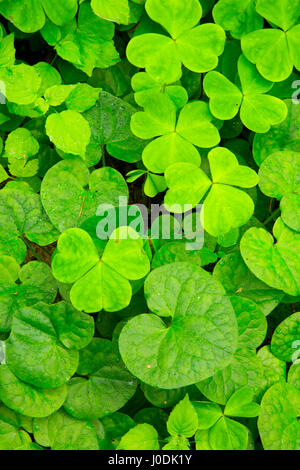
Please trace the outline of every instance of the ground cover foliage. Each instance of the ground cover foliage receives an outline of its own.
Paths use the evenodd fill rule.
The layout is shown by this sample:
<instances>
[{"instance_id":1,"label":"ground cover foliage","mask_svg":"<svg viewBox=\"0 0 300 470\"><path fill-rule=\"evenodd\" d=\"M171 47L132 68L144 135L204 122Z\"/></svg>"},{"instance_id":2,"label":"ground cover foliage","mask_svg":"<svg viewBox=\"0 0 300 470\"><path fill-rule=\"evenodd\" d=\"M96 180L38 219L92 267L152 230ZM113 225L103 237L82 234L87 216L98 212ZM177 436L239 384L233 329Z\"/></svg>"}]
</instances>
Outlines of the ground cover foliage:
<instances>
[{"instance_id":1,"label":"ground cover foliage","mask_svg":"<svg viewBox=\"0 0 300 470\"><path fill-rule=\"evenodd\" d=\"M0 0L0 150L0 450L262 450L300 450L300 105L300 0L271 0ZM134 223L138 203L146 206L149 212L152 204L164 204L169 213L161 216L143 234ZM117 208L116 227L101 237L98 231L103 204ZM185 210L191 205L183 226L179 226L179 217ZM195 229L201 219L205 237ZM166 220L170 229L166 237L164 230Z\"/></svg>"}]
</instances>

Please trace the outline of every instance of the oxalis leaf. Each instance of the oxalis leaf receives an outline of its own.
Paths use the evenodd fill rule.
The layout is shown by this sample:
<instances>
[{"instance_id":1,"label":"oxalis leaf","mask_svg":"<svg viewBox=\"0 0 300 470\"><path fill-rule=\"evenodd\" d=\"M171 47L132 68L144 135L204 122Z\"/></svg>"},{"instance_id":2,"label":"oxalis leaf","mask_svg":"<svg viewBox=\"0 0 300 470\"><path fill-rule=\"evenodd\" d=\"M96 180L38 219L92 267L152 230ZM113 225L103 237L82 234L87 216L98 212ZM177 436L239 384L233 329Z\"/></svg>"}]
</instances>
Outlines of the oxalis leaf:
<instances>
[{"instance_id":1,"label":"oxalis leaf","mask_svg":"<svg viewBox=\"0 0 300 470\"><path fill-rule=\"evenodd\" d=\"M143 139L149 139L154 137L161 136L147 145L143 152L143 162L148 169L155 173L163 173L168 166L180 162L187 162L199 165L201 161L200 155L195 146L209 148L217 145L220 141L220 136L218 131L212 122L212 116L209 111L207 104L201 101L186 104L181 111L177 121L176 116L176 106L167 94L152 95L144 101L145 111L136 113L132 116L131 123L132 132L139 137ZM157 113L157 109L161 109L158 117Z\"/></svg>"},{"instance_id":2,"label":"oxalis leaf","mask_svg":"<svg viewBox=\"0 0 300 470\"><path fill-rule=\"evenodd\" d=\"M226 30L230 31L233 37L238 39L242 38L246 34L263 27L263 20L256 10L255 0L219 0L213 9L213 15L215 22L221 26Z\"/></svg>"},{"instance_id":3,"label":"oxalis leaf","mask_svg":"<svg viewBox=\"0 0 300 470\"><path fill-rule=\"evenodd\" d=\"M155 33L143 34L132 39L127 48L127 57L132 64L140 68L145 68L152 77L167 83L173 83L181 77L181 64L194 72L201 73L214 69L218 63L218 57L223 53L225 42L225 32L220 26L210 23L204 25L196 26L201 18L202 10L198 0L188 0L184 3L180 0L148 0L146 4L146 10L151 19L159 23L167 30L171 37Z\"/></svg>"},{"instance_id":4,"label":"oxalis leaf","mask_svg":"<svg viewBox=\"0 0 300 470\"><path fill-rule=\"evenodd\" d=\"M299 71L300 67L300 58L297 46L299 42L300 30L297 20L300 14L300 5L299 0L296 0L291 7L289 0L276 0L272 2L268 0L257 0L256 11L270 22L282 29L261 29L250 33L242 38L241 44L243 52L248 60L256 65L259 72L265 79L276 82L282 81L286 79L291 75L294 65Z\"/></svg>"},{"instance_id":5,"label":"oxalis leaf","mask_svg":"<svg viewBox=\"0 0 300 470\"><path fill-rule=\"evenodd\" d=\"M188 101L188 96L187 92L184 87L180 86L180 82L177 84L167 86L163 83L159 81L154 80L148 73L144 72L139 72L132 77L131 83L132 87L135 92L135 100L140 107L146 105L154 94L159 94L163 91L169 96L176 106L179 109L186 105Z\"/></svg>"},{"instance_id":6,"label":"oxalis leaf","mask_svg":"<svg viewBox=\"0 0 300 470\"><path fill-rule=\"evenodd\" d=\"M184 263L174 263L156 269L150 274L145 283L145 293L149 309L155 313L139 315L130 320L122 329L119 341L121 355L126 365L130 371L144 382L153 386L167 389L185 386L210 376L215 372L231 362L236 345L237 337L237 327L234 312L219 283L211 279L210 275L197 266ZM167 325L163 319L168 319ZM191 344L191 337L195 338Z\"/></svg>"},{"instance_id":7,"label":"oxalis leaf","mask_svg":"<svg viewBox=\"0 0 300 470\"><path fill-rule=\"evenodd\" d=\"M44 26L46 16L57 25L62 25L67 23L76 15L77 9L77 0L65 0L63 3L58 0L8 0L4 2L0 2L0 12L3 16L12 21L14 25L22 31L29 33L36 32Z\"/></svg>"},{"instance_id":8,"label":"oxalis leaf","mask_svg":"<svg viewBox=\"0 0 300 470\"><path fill-rule=\"evenodd\" d=\"M264 133L270 130L271 126L278 125L286 119L288 111L285 103L278 98L265 94L272 88L273 84L262 78L254 66L242 55L239 59L238 64L239 77L241 82L241 89L232 83L223 75L218 72L210 72L205 76L204 83L204 89L210 100L210 109L213 115L219 119L230 119L234 118L240 109L240 117L243 124L249 129L258 133Z\"/></svg>"},{"instance_id":9,"label":"oxalis leaf","mask_svg":"<svg viewBox=\"0 0 300 470\"><path fill-rule=\"evenodd\" d=\"M129 280L137 280L142 278L150 271L150 261L143 248L143 241L134 230L128 227L121 227L113 232L100 259L96 248L89 234L81 229L70 229L63 233L58 240L57 251L52 260L52 269L54 277L61 282L73 284L70 293L71 301L75 308L89 312L96 312L101 310L116 311L128 306L131 300L132 290Z\"/></svg>"},{"instance_id":10,"label":"oxalis leaf","mask_svg":"<svg viewBox=\"0 0 300 470\"><path fill-rule=\"evenodd\" d=\"M255 186L258 182L258 176L252 169L240 165L234 154L227 149L219 147L210 151L208 157L212 178L212 182L204 171L189 163L179 163L169 166L165 174L166 181L169 188L165 198L165 206L172 212L183 212L195 206L204 198L201 216L205 230L210 234L216 237L227 233L232 229L244 225L252 216L254 209L254 204L249 195L233 186L247 188Z\"/></svg>"}]
</instances>

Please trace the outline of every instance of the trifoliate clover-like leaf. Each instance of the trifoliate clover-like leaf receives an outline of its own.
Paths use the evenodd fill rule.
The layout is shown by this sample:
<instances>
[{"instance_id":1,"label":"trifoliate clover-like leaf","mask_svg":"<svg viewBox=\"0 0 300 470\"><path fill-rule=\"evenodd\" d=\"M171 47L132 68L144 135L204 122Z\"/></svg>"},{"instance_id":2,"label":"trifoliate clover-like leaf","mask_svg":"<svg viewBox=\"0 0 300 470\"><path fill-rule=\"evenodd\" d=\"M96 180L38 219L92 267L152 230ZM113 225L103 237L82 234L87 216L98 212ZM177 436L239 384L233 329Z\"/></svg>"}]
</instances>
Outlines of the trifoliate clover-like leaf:
<instances>
[{"instance_id":1,"label":"trifoliate clover-like leaf","mask_svg":"<svg viewBox=\"0 0 300 470\"><path fill-rule=\"evenodd\" d=\"M185 386L197 382L200 377L207 377L231 362L236 345L237 333L237 326L233 310L225 296L219 283L212 280L209 274L196 265L185 263L174 263L156 269L150 274L145 283L145 292L149 309L155 313L139 315L131 319L123 328L119 340L120 351L125 364L132 373L146 383L156 387L168 389ZM169 321L165 323L163 319L169 317ZM191 336L194 340L191 344Z\"/></svg>"},{"instance_id":2,"label":"trifoliate clover-like leaf","mask_svg":"<svg viewBox=\"0 0 300 470\"><path fill-rule=\"evenodd\" d=\"M136 380L126 369L120 357L118 350L117 344L108 340L100 338L94 338L91 344L80 352L79 366L77 371L80 377L75 377L70 380L68 384L68 395L64 405L65 410L72 416L79 419L97 419L115 412L124 406L127 402L135 393L137 384Z\"/></svg>"},{"instance_id":3,"label":"trifoliate clover-like leaf","mask_svg":"<svg viewBox=\"0 0 300 470\"><path fill-rule=\"evenodd\" d=\"M212 450L246 450L248 443L249 436L247 428L243 425L224 416L209 430L209 443Z\"/></svg>"},{"instance_id":4,"label":"trifoliate clover-like leaf","mask_svg":"<svg viewBox=\"0 0 300 470\"><path fill-rule=\"evenodd\" d=\"M205 430L211 428L221 417L223 413L221 408L218 404L210 402L202 401L193 401L192 404L196 411L198 418L198 430Z\"/></svg>"},{"instance_id":5,"label":"trifoliate clover-like leaf","mask_svg":"<svg viewBox=\"0 0 300 470\"><path fill-rule=\"evenodd\" d=\"M264 133L269 131L271 126L278 125L286 119L288 111L285 103L281 100L266 93L272 88L273 84L262 78L253 64L251 64L243 55L239 57L238 66L239 76L241 83L241 91L237 85L230 82L225 76L218 72L210 72L205 76L204 83L204 89L210 100L210 109L212 113L216 118L224 120L233 119L237 114L240 108L240 117L243 124L249 129L257 133Z\"/></svg>"},{"instance_id":6,"label":"trifoliate clover-like leaf","mask_svg":"<svg viewBox=\"0 0 300 470\"><path fill-rule=\"evenodd\" d=\"M281 290L290 295L295 296L299 295L300 291L300 273L299 266L300 236L298 233L290 230L279 218L273 229L274 236L278 243L275 243L273 236L265 230L260 228L250 228L244 235L241 241L240 247L242 256L246 264L256 277L270 286L276 289Z\"/></svg>"},{"instance_id":7,"label":"trifoliate clover-like leaf","mask_svg":"<svg viewBox=\"0 0 300 470\"><path fill-rule=\"evenodd\" d=\"M263 20L256 10L255 0L220 0L214 7L213 12L213 16L216 23L223 27L223 29L229 31L234 38L239 39L243 37L246 34L259 29L263 28Z\"/></svg>"},{"instance_id":8,"label":"trifoliate clover-like leaf","mask_svg":"<svg viewBox=\"0 0 300 470\"><path fill-rule=\"evenodd\" d=\"M120 173L116 170L109 167L105 167L95 170L90 174L88 169L80 159L67 159L56 164L47 172L43 180L41 188L41 200L47 214L54 225L62 232L67 229L79 226L92 216L96 215L98 207L102 205L115 206L119 204L119 198L128 198L128 190L126 182Z\"/></svg>"},{"instance_id":9,"label":"trifoliate clover-like leaf","mask_svg":"<svg viewBox=\"0 0 300 470\"><path fill-rule=\"evenodd\" d=\"M259 175L260 180L259 185L263 193L270 197L280 200L280 205L282 213L281 218L286 225L292 229L298 232L300 231L300 153L291 151L281 151L270 155L262 164L260 168Z\"/></svg>"},{"instance_id":10,"label":"trifoliate clover-like leaf","mask_svg":"<svg viewBox=\"0 0 300 470\"><path fill-rule=\"evenodd\" d=\"M160 136L147 145L143 152L143 162L148 169L155 173L162 173L171 165L180 162L187 162L192 163L198 166L201 160L200 154L195 146L208 148L217 145L220 141L220 136L218 131L212 122L212 116L209 111L207 104L199 101L190 103L184 106L176 120L176 107L172 100L165 94L149 96L145 104L145 111L134 114L131 121L131 128L134 134L143 139L149 139ZM161 109L158 116L157 109Z\"/></svg>"},{"instance_id":11,"label":"trifoliate clover-like leaf","mask_svg":"<svg viewBox=\"0 0 300 470\"><path fill-rule=\"evenodd\" d=\"M250 196L236 187L248 188L255 186L258 182L258 175L248 167L239 165L238 161L234 154L227 149L219 147L210 151L208 157L212 179L210 180L204 171L189 163L178 163L168 167L165 174L166 181L169 188L165 198L165 203L168 209L173 212L182 212L196 206L205 196L201 216L205 230L210 234L216 237L227 233L231 230L239 227L248 222L254 212L254 204Z\"/></svg>"},{"instance_id":12,"label":"trifoliate clover-like leaf","mask_svg":"<svg viewBox=\"0 0 300 470\"><path fill-rule=\"evenodd\" d=\"M70 229L63 233L58 240L57 251L52 260L52 270L55 278L64 283L73 284L70 293L70 299L75 308L88 312L96 312L103 309L107 311L117 311L129 306L132 294L132 290L129 280L137 280L143 278L150 270L150 261L143 248L143 241L134 230L128 227L121 227L113 232L104 250L102 257L100 259L94 243L88 233L81 229Z\"/></svg>"},{"instance_id":13,"label":"trifoliate clover-like leaf","mask_svg":"<svg viewBox=\"0 0 300 470\"><path fill-rule=\"evenodd\" d=\"M154 80L148 73L144 72L139 72L132 77L131 85L135 93L134 97L138 105L143 107L145 105L150 101L153 94L159 94L165 92L173 102L178 109L182 108L188 101L188 95L186 89L179 84L181 83L171 85L167 85L161 82Z\"/></svg>"},{"instance_id":14,"label":"trifoliate clover-like leaf","mask_svg":"<svg viewBox=\"0 0 300 470\"><path fill-rule=\"evenodd\" d=\"M167 30L171 37L155 33L142 34L133 38L127 48L127 57L132 64L140 68L144 68L154 78L165 83L176 82L181 76L181 68L182 64L193 72L202 73L212 70L218 65L218 57L223 53L225 42L225 33L221 27L212 23L197 26L202 14L202 10L198 0L188 0L184 3L180 0L148 0L146 4L146 10L151 19L159 23Z\"/></svg>"},{"instance_id":15,"label":"trifoliate clover-like leaf","mask_svg":"<svg viewBox=\"0 0 300 470\"><path fill-rule=\"evenodd\" d=\"M260 74L266 79L275 82L279 82L285 80L291 75L294 65L299 71L300 67L300 57L297 46L300 36L300 26L296 24L300 13L300 2L297 0L291 6L289 0L276 0L271 2L268 0L258 0L256 8L257 12L269 21L281 29L261 29L252 32L242 37L241 45L244 54L249 61L255 64Z\"/></svg>"},{"instance_id":16,"label":"trifoliate clover-like leaf","mask_svg":"<svg viewBox=\"0 0 300 470\"><path fill-rule=\"evenodd\" d=\"M4 2L0 2L0 13L14 24L17 28L26 33L32 33L38 31L44 26L46 19L46 15L51 21L57 25L63 25L69 22L76 14L78 6L77 0L65 0L63 3L59 0L8 0Z\"/></svg>"},{"instance_id":17,"label":"trifoliate clover-like leaf","mask_svg":"<svg viewBox=\"0 0 300 470\"><path fill-rule=\"evenodd\" d=\"M253 389L245 387L238 390L231 396L227 402L224 411L224 415L232 417L241 417L250 418L257 417L260 412L260 406L253 401Z\"/></svg>"}]
</instances>

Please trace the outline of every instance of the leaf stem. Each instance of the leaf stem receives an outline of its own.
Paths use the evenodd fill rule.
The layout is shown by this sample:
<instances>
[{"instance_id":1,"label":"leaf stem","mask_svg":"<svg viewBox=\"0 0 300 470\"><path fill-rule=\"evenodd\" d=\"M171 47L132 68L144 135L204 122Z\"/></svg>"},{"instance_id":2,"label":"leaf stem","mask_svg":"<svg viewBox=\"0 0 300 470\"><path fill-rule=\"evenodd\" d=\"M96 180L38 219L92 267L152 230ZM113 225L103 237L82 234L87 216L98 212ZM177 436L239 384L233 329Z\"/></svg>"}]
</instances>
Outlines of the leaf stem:
<instances>
[{"instance_id":1,"label":"leaf stem","mask_svg":"<svg viewBox=\"0 0 300 470\"><path fill-rule=\"evenodd\" d=\"M275 217L280 214L281 210L279 207L278 209L274 210L270 216L262 223L265 225L266 225L274 220Z\"/></svg>"},{"instance_id":2,"label":"leaf stem","mask_svg":"<svg viewBox=\"0 0 300 470\"><path fill-rule=\"evenodd\" d=\"M53 59L50 64L50 66L54 66L53 65L56 60L58 56L58 54L56 53Z\"/></svg>"},{"instance_id":3,"label":"leaf stem","mask_svg":"<svg viewBox=\"0 0 300 470\"><path fill-rule=\"evenodd\" d=\"M22 239L25 244L28 248L38 261L43 262L42 260L32 247L28 240L23 236L22 235Z\"/></svg>"}]
</instances>

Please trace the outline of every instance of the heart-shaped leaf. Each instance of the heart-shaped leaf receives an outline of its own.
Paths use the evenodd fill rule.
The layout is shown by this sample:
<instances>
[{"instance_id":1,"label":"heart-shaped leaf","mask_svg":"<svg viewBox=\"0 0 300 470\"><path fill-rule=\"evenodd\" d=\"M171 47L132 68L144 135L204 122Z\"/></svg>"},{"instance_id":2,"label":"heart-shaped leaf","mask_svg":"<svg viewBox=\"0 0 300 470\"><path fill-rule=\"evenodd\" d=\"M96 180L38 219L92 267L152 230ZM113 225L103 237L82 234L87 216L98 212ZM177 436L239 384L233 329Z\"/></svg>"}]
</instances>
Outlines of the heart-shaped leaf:
<instances>
[{"instance_id":1,"label":"heart-shaped leaf","mask_svg":"<svg viewBox=\"0 0 300 470\"><path fill-rule=\"evenodd\" d=\"M0 263L5 261L7 269L10 262L8 273L10 277L6 276L0 280L0 331L6 332L10 331L12 321L14 316L22 307L35 305L38 302L42 301L50 303L55 300L57 292L57 284L53 277L50 269L46 264L35 261L28 263L21 268L15 261L12 268L12 262L13 258L0 256Z\"/></svg>"},{"instance_id":2,"label":"heart-shaped leaf","mask_svg":"<svg viewBox=\"0 0 300 470\"><path fill-rule=\"evenodd\" d=\"M45 389L41 389L20 380L10 371L9 367L5 365L0 365L0 397L3 403L7 405L10 408L26 416L42 418L48 416L59 409L63 404L67 396L67 386L63 385L57 388Z\"/></svg>"},{"instance_id":3,"label":"heart-shaped leaf","mask_svg":"<svg viewBox=\"0 0 300 470\"><path fill-rule=\"evenodd\" d=\"M145 281L145 290L148 306L155 314L138 315L129 321L122 330L119 341L121 355L126 365L130 371L144 382L154 386L167 389L180 387L197 382L200 377L208 377L231 361L236 346L237 328L234 313L230 304L223 294L223 290L218 282L214 282L208 274L196 265L184 263L175 263L155 269ZM167 325L161 317L171 317ZM195 338L191 344L191 337Z\"/></svg>"},{"instance_id":4,"label":"heart-shaped leaf","mask_svg":"<svg viewBox=\"0 0 300 470\"><path fill-rule=\"evenodd\" d=\"M300 391L290 385L283 383L278 383L269 388L262 399L260 416L258 420L258 426L264 449L267 450L295 450L299 448L297 437L299 434L299 419L296 418L299 416L300 398Z\"/></svg>"},{"instance_id":5,"label":"heart-shaped leaf","mask_svg":"<svg viewBox=\"0 0 300 470\"><path fill-rule=\"evenodd\" d=\"M75 372L78 366L79 354L77 350L85 346L92 338L94 327L92 318L79 312L74 312L73 308L63 303L54 304L50 306L43 303L39 303L32 307L23 307L15 314L12 325L12 332L6 343L6 362L10 369L18 378L35 386L45 388L55 388L67 382Z\"/></svg>"},{"instance_id":6,"label":"heart-shaped leaf","mask_svg":"<svg viewBox=\"0 0 300 470\"><path fill-rule=\"evenodd\" d=\"M288 317L279 324L274 333L272 337L271 350L274 355L281 360L288 362L295 362L294 358L298 359L298 350L300 346L300 313L298 312Z\"/></svg>"},{"instance_id":7,"label":"heart-shaped leaf","mask_svg":"<svg viewBox=\"0 0 300 470\"><path fill-rule=\"evenodd\" d=\"M239 296L254 301L266 316L282 301L284 295L282 291L279 291L270 287L257 278L248 268L239 252L233 252L223 257L216 265L213 272L213 276L221 282L229 295Z\"/></svg>"},{"instance_id":8,"label":"heart-shaped leaf","mask_svg":"<svg viewBox=\"0 0 300 470\"><path fill-rule=\"evenodd\" d=\"M265 230L260 228L252 228L247 231L242 238L240 247L243 258L248 267L258 278L273 288L281 290L292 296L297 296L300 292L300 274L299 267L300 235L296 232L294 232L284 225L280 218L272 229L277 242L275 245L272 235Z\"/></svg>"},{"instance_id":9,"label":"heart-shaped leaf","mask_svg":"<svg viewBox=\"0 0 300 470\"><path fill-rule=\"evenodd\" d=\"M71 380L68 385L68 395L64 405L65 410L70 414L76 418L83 419L95 419L113 413L124 406L129 399L134 395L137 384L135 379L126 369L120 357L116 343L113 343L105 339L95 338L89 346L81 351L78 369L78 373L83 377L76 377Z\"/></svg>"},{"instance_id":10,"label":"heart-shaped leaf","mask_svg":"<svg viewBox=\"0 0 300 470\"><path fill-rule=\"evenodd\" d=\"M275 198L281 201L280 206L282 210L282 219L285 224L295 231L300 231L300 153L289 151L276 152L268 157L262 164L259 173L260 180L259 184L263 193L270 197Z\"/></svg>"},{"instance_id":11,"label":"heart-shaped leaf","mask_svg":"<svg viewBox=\"0 0 300 470\"><path fill-rule=\"evenodd\" d=\"M0 193L0 253L14 256L18 262L23 262L26 255L26 246L23 240L25 235L30 240L42 246L52 243L57 239L58 233L47 217L42 207L39 195L29 191L20 189L8 189L4 188Z\"/></svg>"},{"instance_id":12,"label":"heart-shaped leaf","mask_svg":"<svg viewBox=\"0 0 300 470\"><path fill-rule=\"evenodd\" d=\"M80 159L68 159L60 162L53 166L45 175L41 188L41 200L47 214L54 225L62 232L67 229L79 226L89 218L96 215L98 207L102 205L108 205L115 206L119 204L119 197L128 198L128 190L126 182L120 173L112 168L106 167L96 170L90 174L89 171ZM61 191L57 192L57 187L61 187ZM89 189L85 189L88 185Z\"/></svg>"}]
</instances>

